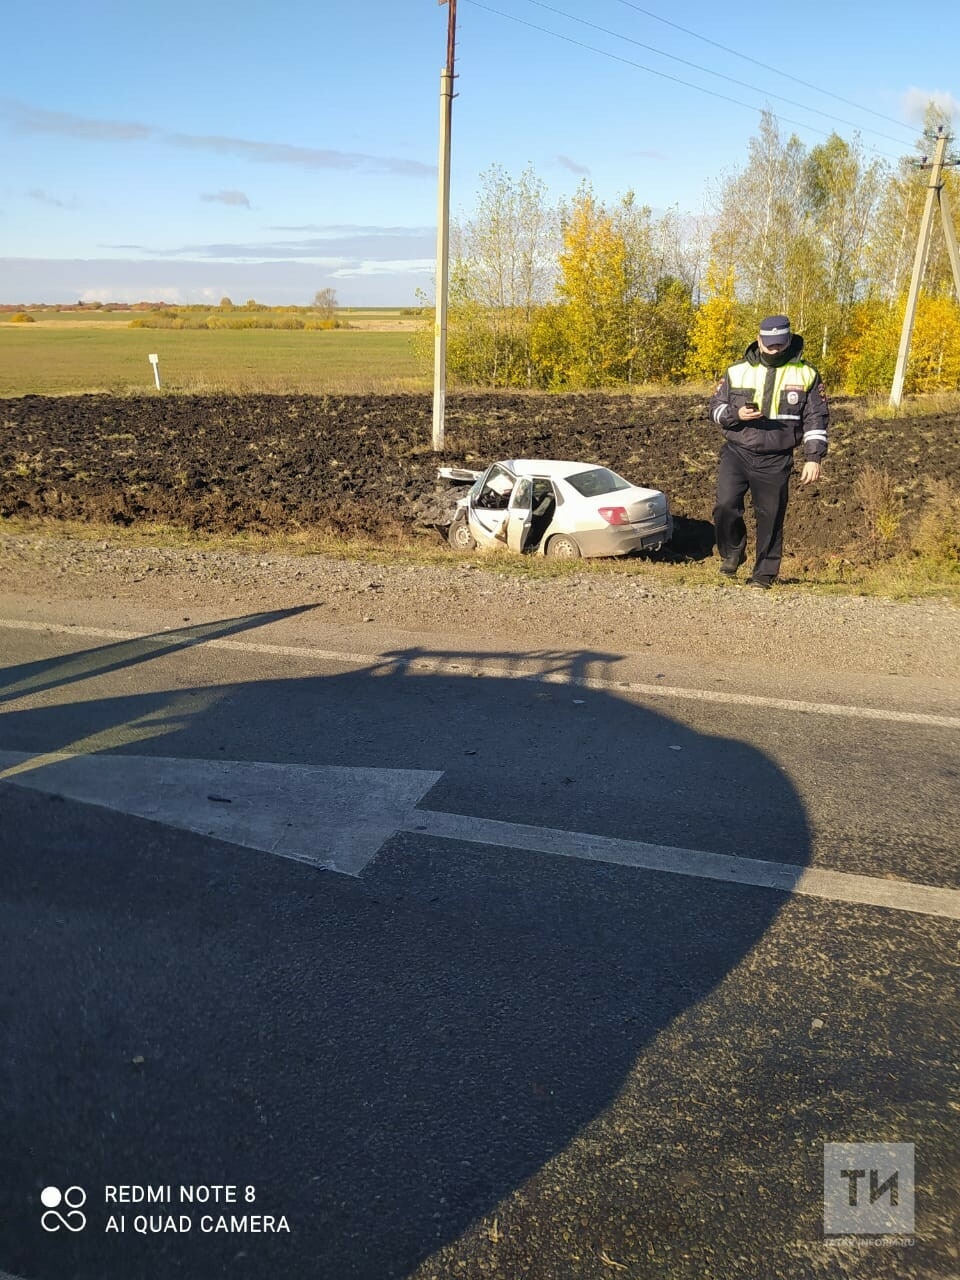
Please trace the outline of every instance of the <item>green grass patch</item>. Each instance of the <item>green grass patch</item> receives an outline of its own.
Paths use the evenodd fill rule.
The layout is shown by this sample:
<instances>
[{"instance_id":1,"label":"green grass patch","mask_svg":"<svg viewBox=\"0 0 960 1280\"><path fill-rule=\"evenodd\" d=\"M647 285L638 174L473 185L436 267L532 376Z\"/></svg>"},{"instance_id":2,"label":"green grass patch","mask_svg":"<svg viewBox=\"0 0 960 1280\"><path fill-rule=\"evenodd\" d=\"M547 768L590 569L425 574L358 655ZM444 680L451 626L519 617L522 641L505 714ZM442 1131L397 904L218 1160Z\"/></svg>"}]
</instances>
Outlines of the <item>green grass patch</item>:
<instances>
[{"instance_id":1,"label":"green grass patch","mask_svg":"<svg viewBox=\"0 0 960 1280\"><path fill-rule=\"evenodd\" d=\"M123 324L111 321L64 326L42 319L31 325L0 325L0 396L143 393L155 388L148 354L158 353L162 389L169 393L200 393L217 391L369 394L402 391L427 391L433 380L419 368L409 333L356 330L306 331L262 330L130 330L128 313Z\"/></svg>"},{"instance_id":2,"label":"green grass patch","mask_svg":"<svg viewBox=\"0 0 960 1280\"><path fill-rule=\"evenodd\" d=\"M97 308L78 310L58 310L54 308L25 308L24 313L35 323L50 327L125 327L139 313L130 311L113 311ZM0 328L14 321L14 313L0 311Z\"/></svg>"}]
</instances>

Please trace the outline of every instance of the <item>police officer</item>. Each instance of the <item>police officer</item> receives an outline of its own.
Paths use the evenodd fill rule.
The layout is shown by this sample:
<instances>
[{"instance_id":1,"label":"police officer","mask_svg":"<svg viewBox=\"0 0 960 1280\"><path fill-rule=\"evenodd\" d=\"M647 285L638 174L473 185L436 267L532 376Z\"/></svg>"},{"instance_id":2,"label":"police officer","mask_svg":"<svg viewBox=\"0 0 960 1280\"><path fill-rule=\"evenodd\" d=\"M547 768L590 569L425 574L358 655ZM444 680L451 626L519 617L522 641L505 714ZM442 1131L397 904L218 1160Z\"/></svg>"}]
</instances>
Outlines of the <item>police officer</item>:
<instances>
[{"instance_id":1,"label":"police officer","mask_svg":"<svg viewBox=\"0 0 960 1280\"><path fill-rule=\"evenodd\" d=\"M728 369L710 402L710 416L725 436L718 467L716 505L713 515L721 573L732 578L746 559L745 493L750 490L756 522L756 555L750 585L767 589L776 581L782 557L783 529L794 448L802 442L805 458L800 480L804 485L818 480L827 445L829 412L819 372L802 359L803 338L792 333L789 319L783 314L763 319L757 340L747 348L743 360Z\"/></svg>"}]
</instances>

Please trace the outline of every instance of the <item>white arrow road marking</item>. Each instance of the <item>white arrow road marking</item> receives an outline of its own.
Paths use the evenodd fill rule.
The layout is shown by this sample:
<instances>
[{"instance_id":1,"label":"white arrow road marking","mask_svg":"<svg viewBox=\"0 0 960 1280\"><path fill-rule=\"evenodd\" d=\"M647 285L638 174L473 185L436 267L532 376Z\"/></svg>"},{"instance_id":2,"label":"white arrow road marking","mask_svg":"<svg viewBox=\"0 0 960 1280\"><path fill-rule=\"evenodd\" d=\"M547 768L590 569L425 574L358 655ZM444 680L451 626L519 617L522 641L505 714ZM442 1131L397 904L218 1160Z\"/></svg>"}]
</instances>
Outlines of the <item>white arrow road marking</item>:
<instances>
[{"instance_id":1,"label":"white arrow road marking","mask_svg":"<svg viewBox=\"0 0 960 1280\"><path fill-rule=\"evenodd\" d=\"M512 823L416 808L417 804L443 774L435 771L288 765L257 762L195 760L145 756L0 753L0 780L136 816L353 876L359 875L391 836L400 831L458 841L622 865L952 919L960 919L960 891L901 881Z\"/></svg>"},{"instance_id":2,"label":"white arrow road marking","mask_svg":"<svg viewBox=\"0 0 960 1280\"><path fill-rule=\"evenodd\" d=\"M0 767L8 782L170 825L239 845L357 876L390 837L407 822L415 805L442 776L439 771L287 765L257 762L192 760L128 755L30 755L0 751Z\"/></svg>"}]
</instances>

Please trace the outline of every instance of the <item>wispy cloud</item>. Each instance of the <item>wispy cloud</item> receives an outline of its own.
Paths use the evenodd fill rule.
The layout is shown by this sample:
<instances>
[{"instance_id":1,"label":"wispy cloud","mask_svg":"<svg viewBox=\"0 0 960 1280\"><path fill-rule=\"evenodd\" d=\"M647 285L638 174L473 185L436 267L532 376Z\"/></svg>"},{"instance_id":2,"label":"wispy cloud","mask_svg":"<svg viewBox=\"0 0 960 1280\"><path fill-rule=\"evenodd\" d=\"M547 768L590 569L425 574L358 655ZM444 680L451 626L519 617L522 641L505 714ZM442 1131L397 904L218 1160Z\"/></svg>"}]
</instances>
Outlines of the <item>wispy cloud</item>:
<instances>
[{"instance_id":1,"label":"wispy cloud","mask_svg":"<svg viewBox=\"0 0 960 1280\"><path fill-rule=\"evenodd\" d=\"M903 96L904 111L910 121L919 124L923 123L927 107L931 104L946 114L948 118L960 116L960 101L951 91L937 90L929 90L912 87Z\"/></svg>"},{"instance_id":2,"label":"wispy cloud","mask_svg":"<svg viewBox=\"0 0 960 1280\"><path fill-rule=\"evenodd\" d=\"M28 198L53 207L68 210L72 210L78 207L75 201L64 201L52 195L40 188L32 188L27 193Z\"/></svg>"},{"instance_id":3,"label":"wispy cloud","mask_svg":"<svg viewBox=\"0 0 960 1280\"><path fill-rule=\"evenodd\" d=\"M331 236L368 234L382 236L393 235L434 234L434 228L395 226L389 226L354 224L302 224L300 225L272 225L264 228L269 231L297 233L324 233Z\"/></svg>"},{"instance_id":4,"label":"wispy cloud","mask_svg":"<svg viewBox=\"0 0 960 1280\"><path fill-rule=\"evenodd\" d=\"M364 262L343 266L333 271L332 276L336 279L350 279L362 277L383 276L397 277L407 275L425 274L434 271L436 267L436 257L417 260L407 260L388 262Z\"/></svg>"},{"instance_id":5,"label":"wispy cloud","mask_svg":"<svg viewBox=\"0 0 960 1280\"><path fill-rule=\"evenodd\" d=\"M560 154L555 157L557 162L560 166L577 175L584 176L589 176L590 169L565 155Z\"/></svg>"},{"instance_id":6,"label":"wispy cloud","mask_svg":"<svg viewBox=\"0 0 960 1280\"><path fill-rule=\"evenodd\" d=\"M176 147L234 156L254 163L281 164L299 168L365 172L417 177L434 176L436 166L405 158L300 146L279 142L268 142L217 135L199 135L169 132L140 122L99 120L68 113L50 111L11 99L0 99L0 118L5 118L12 127L22 132L51 134L79 140L137 142L152 141Z\"/></svg>"},{"instance_id":7,"label":"wispy cloud","mask_svg":"<svg viewBox=\"0 0 960 1280\"><path fill-rule=\"evenodd\" d=\"M244 192L237 190L222 190L216 193L202 193L200 199L205 202L218 203L229 206L251 208L249 197Z\"/></svg>"},{"instance_id":8,"label":"wispy cloud","mask_svg":"<svg viewBox=\"0 0 960 1280\"><path fill-rule=\"evenodd\" d=\"M235 156L255 163L278 164L310 169L354 170L410 176L425 176L435 173L434 167L420 162L394 157L382 157L336 150L311 148L282 143L271 143L214 135L166 134L162 140L174 146Z\"/></svg>"},{"instance_id":9,"label":"wispy cloud","mask_svg":"<svg viewBox=\"0 0 960 1280\"><path fill-rule=\"evenodd\" d=\"M626 158L635 159L646 159L663 161L668 158L666 154L660 151L654 150L631 150L624 153Z\"/></svg>"},{"instance_id":10,"label":"wispy cloud","mask_svg":"<svg viewBox=\"0 0 960 1280\"><path fill-rule=\"evenodd\" d=\"M302 243L296 244L213 243L198 245L186 245L167 250L144 248L144 252L157 259L173 259L246 263L258 263L296 260L329 264L339 264L350 260L351 255L331 251L328 245Z\"/></svg>"},{"instance_id":11,"label":"wispy cloud","mask_svg":"<svg viewBox=\"0 0 960 1280\"><path fill-rule=\"evenodd\" d=\"M14 127L24 132L52 134L76 139L130 141L146 140L156 132L152 128L140 123L91 119L68 113L50 111L10 99L1 99L0 111Z\"/></svg>"},{"instance_id":12,"label":"wispy cloud","mask_svg":"<svg viewBox=\"0 0 960 1280\"><path fill-rule=\"evenodd\" d=\"M425 259L435 251L435 231L431 228L342 227L339 234L293 239L179 245L171 248L154 248L143 245L102 244L101 249L134 251L154 258L244 262L308 261L330 265L343 265L363 261L392 263Z\"/></svg>"}]
</instances>

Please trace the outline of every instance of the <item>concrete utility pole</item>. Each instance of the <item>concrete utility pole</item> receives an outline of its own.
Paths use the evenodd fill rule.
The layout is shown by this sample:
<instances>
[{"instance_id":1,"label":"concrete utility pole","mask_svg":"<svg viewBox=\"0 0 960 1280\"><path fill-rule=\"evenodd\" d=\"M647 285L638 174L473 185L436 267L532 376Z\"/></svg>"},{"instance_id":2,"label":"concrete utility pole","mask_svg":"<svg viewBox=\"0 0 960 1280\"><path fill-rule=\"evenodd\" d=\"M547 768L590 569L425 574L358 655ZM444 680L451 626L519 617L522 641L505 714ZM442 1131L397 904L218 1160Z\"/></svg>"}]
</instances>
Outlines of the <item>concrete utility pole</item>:
<instances>
[{"instance_id":1,"label":"concrete utility pole","mask_svg":"<svg viewBox=\"0 0 960 1280\"><path fill-rule=\"evenodd\" d=\"M441 70L440 91L440 116L436 298L433 411L433 448L436 453L443 449L444 441L447 328L447 307L449 258L450 137L451 133L455 51L456 19L456 0L438 0L438 4L448 4L448 30L446 66Z\"/></svg>"},{"instance_id":2,"label":"concrete utility pole","mask_svg":"<svg viewBox=\"0 0 960 1280\"><path fill-rule=\"evenodd\" d=\"M944 167L960 162L956 158L946 159L945 154L950 137L940 125L937 132L935 153L932 163L928 163L925 156L919 167L932 171L924 207L902 329L896 366L889 402L892 407L899 408L902 398L907 364L918 299L929 247L935 204L939 208L958 300L960 302L960 258L948 195L944 187L942 174Z\"/></svg>"}]
</instances>

